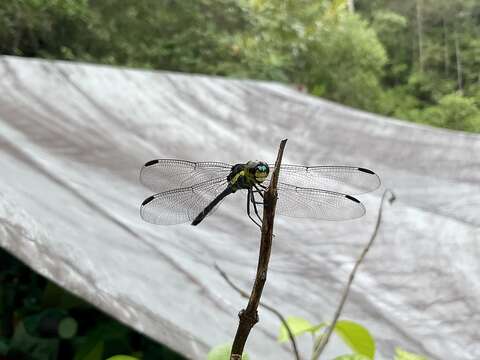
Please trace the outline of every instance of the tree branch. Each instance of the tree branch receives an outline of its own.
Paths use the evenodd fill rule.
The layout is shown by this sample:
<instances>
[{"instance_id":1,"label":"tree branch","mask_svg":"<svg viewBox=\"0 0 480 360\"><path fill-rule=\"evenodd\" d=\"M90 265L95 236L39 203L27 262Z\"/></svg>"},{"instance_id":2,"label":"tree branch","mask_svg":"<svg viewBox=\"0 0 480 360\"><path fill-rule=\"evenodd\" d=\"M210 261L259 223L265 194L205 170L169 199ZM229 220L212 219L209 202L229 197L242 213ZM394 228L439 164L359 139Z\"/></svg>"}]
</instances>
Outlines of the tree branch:
<instances>
[{"instance_id":1,"label":"tree branch","mask_svg":"<svg viewBox=\"0 0 480 360\"><path fill-rule=\"evenodd\" d=\"M272 306L268 305L261 301L259 304L261 306L268 310L277 316L287 330L292 347L293 352L296 360L301 360L296 343L294 336L287 322L281 313ZM244 291L235 284L233 282L223 270L215 263L215 268L230 286L235 290L243 297L248 299L249 297L248 293Z\"/></svg>"},{"instance_id":2,"label":"tree branch","mask_svg":"<svg viewBox=\"0 0 480 360\"><path fill-rule=\"evenodd\" d=\"M423 20L422 16L423 10L423 0L416 0L416 6L417 28L418 38L419 60L419 69L420 73L423 73L424 69L424 65L423 32Z\"/></svg>"},{"instance_id":3,"label":"tree branch","mask_svg":"<svg viewBox=\"0 0 480 360\"><path fill-rule=\"evenodd\" d=\"M234 340L230 357L230 360L241 360L244 347L250 331L258 321L258 315L257 310L264 285L266 281L268 266L271 250L274 220L275 210L277 198L277 186L280 166L287 139L283 139L280 144L275 166L270 184L264 195L264 200L263 222L261 232L261 239L258 264L255 281L250 295L248 304L245 310L240 311L239 316L240 320Z\"/></svg>"},{"instance_id":4,"label":"tree branch","mask_svg":"<svg viewBox=\"0 0 480 360\"><path fill-rule=\"evenodd\" d=\"M373 243L377 235L380 225L384 201L387 193L390 193L389 203L391 203L396 199L394 194L390 189L386 189L383 194L381 200L376 224L372 236L356 262L351 272L340 302L335 312L332 323L322 335L318 337L314 345L311 359L316 360L318 359L326 346L338 320L342 311L347 298L357 270Z\"/></svg>"}]
</instances>

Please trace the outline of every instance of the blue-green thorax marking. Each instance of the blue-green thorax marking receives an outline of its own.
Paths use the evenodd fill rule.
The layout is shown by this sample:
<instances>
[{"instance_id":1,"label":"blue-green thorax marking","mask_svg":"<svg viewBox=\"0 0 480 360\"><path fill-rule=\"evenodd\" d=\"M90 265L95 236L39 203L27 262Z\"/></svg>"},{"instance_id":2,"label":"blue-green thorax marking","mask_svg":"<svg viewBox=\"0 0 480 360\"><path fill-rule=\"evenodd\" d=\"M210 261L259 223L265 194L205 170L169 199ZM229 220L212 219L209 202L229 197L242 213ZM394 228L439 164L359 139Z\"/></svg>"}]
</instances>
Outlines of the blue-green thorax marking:
<instances>
[{"instance_id":1,"label":"blue-green thorax marking","mask_svg":"<svg viewBox=\"0 0 480 360\"><path fill-rule=\"evenodd\" d=\"M269 166L265 162L255 161L250 161L244 164L237 164L233 166L230 173L227 178L230 187L233 193L239 189L251 189L254 185L259 184L266 180L269 173Z\"/></svg>"}]
</instances>

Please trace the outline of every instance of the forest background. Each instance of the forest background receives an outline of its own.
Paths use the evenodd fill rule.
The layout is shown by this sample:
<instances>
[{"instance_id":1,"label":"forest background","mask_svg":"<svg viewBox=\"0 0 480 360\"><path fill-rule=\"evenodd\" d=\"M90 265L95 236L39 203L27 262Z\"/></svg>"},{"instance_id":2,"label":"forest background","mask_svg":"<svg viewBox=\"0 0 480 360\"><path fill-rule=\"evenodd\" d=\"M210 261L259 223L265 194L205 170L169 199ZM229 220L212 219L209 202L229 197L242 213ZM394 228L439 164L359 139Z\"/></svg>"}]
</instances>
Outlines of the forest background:
<instances>
[{"instance_id":1,"label":"forest background","mask_svg":"<svg viewBox=\"0 0 480 360\"><path fill-rule=\"evenodd\" d=\"M232 77L280 81L306 89L309 93L364 110L411 121L459 130L480 132L480 1L474 0L173 0L1 0L0 5L0 54L69 60Z\"/></svg>"}]
</instances>

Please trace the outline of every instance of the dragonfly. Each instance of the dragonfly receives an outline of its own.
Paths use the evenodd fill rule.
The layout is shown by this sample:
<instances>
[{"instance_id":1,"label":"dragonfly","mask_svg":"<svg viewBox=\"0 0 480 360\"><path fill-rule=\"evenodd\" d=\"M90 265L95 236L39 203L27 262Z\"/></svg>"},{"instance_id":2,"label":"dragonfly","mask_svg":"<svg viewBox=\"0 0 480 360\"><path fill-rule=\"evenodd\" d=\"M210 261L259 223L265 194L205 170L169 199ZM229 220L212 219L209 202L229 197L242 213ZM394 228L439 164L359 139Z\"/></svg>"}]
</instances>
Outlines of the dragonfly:
<instances>
[{"instance_id":1,"label":"dragonfly","mask_svg":"<svg viewBox=\"0 0 480 360\"><path fill-rule=\"evenodd\" d=\"M157 159L146 162L140 172L140 182L155 193L144 200L140 208L140 214L143 220L153 224L168 225L189 222L193 225L197 225L214 212L226 197L238 191L246 191L246 207L247 215L257 226L261 226L262 219L259 213L259 205L263 204L262 200L264 191L268 188L271 178L270 169L275 166L262 161L250 161L233 165L220 162L197 162L175 159ZM367 168L348 166L306 166L281 164L277 189L277 197L276 213L290 217L329 220L349 220L362 217L366 211L364 205L352 195L370 192L380 187L380 180L377 174Z\"/></svg>"}]
</instances>

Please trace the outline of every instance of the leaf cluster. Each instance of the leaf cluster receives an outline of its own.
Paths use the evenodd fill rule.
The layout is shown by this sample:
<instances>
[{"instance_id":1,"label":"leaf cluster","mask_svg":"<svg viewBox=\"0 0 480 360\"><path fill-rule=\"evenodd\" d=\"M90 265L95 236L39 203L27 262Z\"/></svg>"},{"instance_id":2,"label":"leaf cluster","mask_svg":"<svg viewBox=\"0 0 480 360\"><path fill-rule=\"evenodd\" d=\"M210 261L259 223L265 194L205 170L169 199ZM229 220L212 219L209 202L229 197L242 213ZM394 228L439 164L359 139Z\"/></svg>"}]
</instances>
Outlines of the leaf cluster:
<instances>
[{"instance_id":1,"label":"leaf cluster","mask_svg":"<svg viewBox=\"0 0 480 360\"><path fill-rule=\"evenodd\" d=\"M311 93L357 108L418 122L460 130L479 131L480 79L478 73L480 66L480 2L473 0L355 0L356 13L348 12L346 0L187 0L183 1L161 0L3 0L0 4L0 54L96 62L137 67L279 81L303 86ZM459 105L462 98L472 111L451 113L445 110L452 104Z\"/></svg>"},{"instance_id":2,"label":"leaf cluster","mask_svg":"<svg viewBox=\"0 0 480 360\"><path fill-rule=\"evenodd\" d=\"M134 358L150 359L181 360L181 356L112 319L85 302L32 271L26 266L2 250L0 252L0 358L6 360L62 360L66 359L81 360L103 360L114 355L111 360L134 360ZM118 356L119 353L128 354L133 356Z\"/></svg>"}]
</instances>

